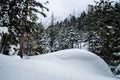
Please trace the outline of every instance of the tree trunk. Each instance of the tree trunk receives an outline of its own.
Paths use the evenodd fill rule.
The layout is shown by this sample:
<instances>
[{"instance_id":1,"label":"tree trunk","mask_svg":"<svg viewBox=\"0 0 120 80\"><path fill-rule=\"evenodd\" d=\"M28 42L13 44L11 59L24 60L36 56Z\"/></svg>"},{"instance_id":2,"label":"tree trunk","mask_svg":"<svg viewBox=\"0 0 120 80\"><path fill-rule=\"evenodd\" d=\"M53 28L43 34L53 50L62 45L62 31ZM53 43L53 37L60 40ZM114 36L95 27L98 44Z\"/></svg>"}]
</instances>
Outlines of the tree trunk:
<instances>
[{"instance_id":1,"label":"tree trunk","mask_svg":"<svg viewBox=\"0 0 120 80\"><path fill-rule=\"evenodd\" d=\"M23 31L21 31L20 42L20 50L18 54L22 59L23 57L23 53L25 52L24 45L25 37L26 31L27 23L28 9L28 4L29 0L25 0L24 2L25 4L25 8L23 8L22 13L23 18L22 19L22 26L21 26Z\"/></svg>"},{"instance_id":2,"label":"tree trunk","mask_svg":"<svg viewBox=\"0 0 120 80\"><path fill-rule=\"evenodd\" d=\"M24 50L24 46L25 34L25 30L24 30L21 35L20 38L20 50L18 54L21 58L23 58Z\"/></svg>"},{"instance_id":3,"label":"tree trunk","mask_svg":"<svg viewBox=\"0 0 120 80\"><path fill-rule=\"evenodd\" d=\"M8 35L7 34L3 34L2 41L1 50L0 48L0 53L7 55L9 55L9 48L8 39Z\"/></svg>"}]
</instances>

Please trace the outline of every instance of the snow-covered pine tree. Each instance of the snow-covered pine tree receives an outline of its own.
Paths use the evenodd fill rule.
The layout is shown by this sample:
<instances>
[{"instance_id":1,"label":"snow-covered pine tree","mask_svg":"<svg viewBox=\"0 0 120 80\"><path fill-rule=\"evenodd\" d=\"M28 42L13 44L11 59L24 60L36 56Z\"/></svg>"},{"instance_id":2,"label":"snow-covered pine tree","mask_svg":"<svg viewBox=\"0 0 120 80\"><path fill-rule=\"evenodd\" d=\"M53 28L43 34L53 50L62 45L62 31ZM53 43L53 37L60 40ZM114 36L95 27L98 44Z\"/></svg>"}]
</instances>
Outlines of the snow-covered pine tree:
<instances>
[{"instance_id":1,"label":"snow-covered pine tree","mask_svg":"<svg viewBox=\"0 0 120 80\"><path fill-rule=\"evenodd\" d=\"M0 2L0 27L4 26L3 25L3 21L2 23L3 19L3 15L2 8L3 5L2 0Z\"/></svg>"},{"instance_id":2,"label":"snow-covered pine tree","mask_svg":"<svg viewBox=\"0 0 120 80\"><path fill-rule=\"evenodd\" d=\"M51 52L50 42L50 38L46 32L46 30L44 30L40 35L39 39L40 37L39 42L39 47L42 49L41 54L45 54L46 53Z\"/></svg>"},{"instance_id":3,"label":"snow-covered pine tree","mask_svg":"<svg viewBox=\"0 0 120 80\"><path fill-rule=\"evenodd\" d=\"M74 25L76 25L76 22L70 21L72 22L69 21L71 20L65 19L63 23L59 26L59 31L57 35L56 34L55 39L52 50L55 51L62 50L63 49L78 48L79 48L80 39L80 35L76 28L78 28ZM73 24L71 23L73 22Z\"/></svg>"},{"instance_id":4,"label":"snow-covered pine tree","mask_svg":"<svg viewBox=\"0 0 120 80\"><path fill-rule=\"evenodd\" d=\"M1 0L0 3L0 20L1 24L0 22L0 27L9 27L9 13L8 15L9 9L9 5L10 1L8 0L4 1L6 0ZM8 40L9 36L8 35L10 34L4 33L2 34L1 45L1 50L0 48L1 51L0 52L4 54L8 55L9 49L9 43L8 42L9 38Z\"/></svg>"},{"instance_id":5,"label":"snow-covered pine tree","mask_svg":"<svg viewBox=\"0 0 120 80\"><path fill-rule=\"evenodd\" d=\"M27 34L26 36L27 38L25 40L25 46L26 44L25 50L27 51L25 51L27 55L35 55L44 54L50 52L50 38L47 33L42 24L43 23L38 23L40 24L32 25L34 26L34 30L32 30L31 34Z\"/></svg>"},{"instance_id":6,"label":"snow-covered pine tree","mask_svg":"<svg viewBox=\"0 0 120 80\"><path fill-rule=\"evenodd\" d=\"M77 23L76 21L77 26L76 24L78 31L79 29L79 31L81 38L82 42L85 42L85 40L87 36L88 35L86 35L88 31L86 30L87 28L87 24L88 26L87 21L87 14L84 10L78 18L77 19Z\"/></svg>"},{"instance_id":7,"label":"snow-covered pine tree","mask_svg":"<svg viewBox=\"0 0 120 80\"><path fill-rule=\"evenodd\" d=\"M88 28L89 32L88 33L88 37L87 41L89 42L89 50L95 53L100 56L111 66L112 66L114 62L114 58L113 53L115 52L115 48L116 48L115 45L117 46L116 43L118 37L119 39L118 34L119 30L118 32L119 29L115 26L118 25L117 21L118 15L116 13L115 9L113 5L113 2L112 2L108 0L100 0L100 2L96 2L96 4L95 5L91 5L90 7L90 11L88 11ZM117 38L115 37L116 35L117 37ZM118 48L116 49L117 51L118 49Z\"/></svg>"},{"instance_id":8,"label":"snow-covered pine tree","mask_svg":"<svg viewBox=\"0 0 120 80\"><path fill-rule=\"evenodd\" d=\"M59 28L58 32L55 36L55 39L52 47L52 51L56 51L64 49L66 49L67 45L66 47L66 43L64 43L65 41L64 40L66 36L66 34L65 36L66 30L65 25L66 27L65 23L61 22L60 24L59 22L58 28Z\"/></svg>"},{"instance_id":9,"label":"snow-covered pine tree","mask_svg":"<svg viewBox=\"0 0 120 80\"><path fill-rule=\"evenodd\" d=\"M68 40L69 44L69 48L81 48L80 43L81 45L82 39L82 35L81 37L82 33L81 35L77 28L77 20L75 16L71 16L70 19L70 27L68 27L68 36L67 34L68 38L69 42Z\"/></svg>"},{"instance_id":10,"label":"snow-covered pine tree","mask_svg":"<svg viewBox=\"0 0 120 80\"><path fill-rule=\"evenodd\" d=\"M113 58L112 65L115 70L114 74L115 73L117 75L119 75L120 73L120 71L118 71L119 67L117 70L117 66L120 66L120 53L119 55L120 51L120 45L119 47L120 43L120 2L118 3L117 1L114 6L115 9L114 14L115 12L114 17L115 15L114 20L114 22L112 22L113 26L112 28L113 30L113 36L112 41L113 39L114 43L112 46L113 50Z\"/></svg>"},{"instance_id":11,"label":"snow-covered pine tree","mask_svg":"<svg viewBox=\"0 0 120 80\"><path fill-rule=\"evenodd\" d=\"M32 26L29 26L30 23L34 23L33 22L31 19L31 17L35 16L33 14L39 13L45 17L46 16L43 12L43 11L45 8L48 12L48 8L44 7L44 5L43 4L38 2L35 0L23 0L22 2L21 0L22 12L21 10L22 18L21 23L20 38L20 50L18 54L22 59L24 52L24 46L25 34L29 33L31 30L30 31L31 27ZM31 16L30 17L30 18L27 17ZM37 9L40 8L39 10ZM39 8L36 8L37 7Z\"/></svg>"}]
</instances>

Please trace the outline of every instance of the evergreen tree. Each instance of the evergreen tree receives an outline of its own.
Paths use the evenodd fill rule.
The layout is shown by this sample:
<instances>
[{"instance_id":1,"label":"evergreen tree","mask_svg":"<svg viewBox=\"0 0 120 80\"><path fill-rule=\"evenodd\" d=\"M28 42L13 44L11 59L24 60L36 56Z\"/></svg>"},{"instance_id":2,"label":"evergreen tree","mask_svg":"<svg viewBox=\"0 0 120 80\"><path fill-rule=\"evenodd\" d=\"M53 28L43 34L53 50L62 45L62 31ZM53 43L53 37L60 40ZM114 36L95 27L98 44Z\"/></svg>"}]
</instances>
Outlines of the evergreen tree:
<instances>
[{"instance_id":1,"label":"evergreen tree","mask_svg":"<svg viewBox=\"0 0 120 80\"><path fill-rule=\"evenodd\" d=\"M39 43L40 45L39 46L42 50L41 54L45 54L46 53L51 52L50 42L50 38L44 29L43 33L40 34L40 39Z\"/></svg>"},{"instance_id":2,"label":"evergreen tree","mask_svg":"<svg viewBox=\"0 0 120 80\"><path fill-rule=\"evenodd\" d=\"M100 2L96 2L96 5L91 5L88 12L88 30L87 28L88 32L89 30L87 40L89 43L89 50L95 53L103 58L111 67L111 69L114 63L114 53L116 53L118 49L118 53L119 51L119 47L117 47L116 42L119 41L118 38L119 38L117 33L119 32L118 29L119 31L118 27L115 26L118 25L117 21L118 16L116 12L115 11L115 7L113 6L113 2L112 2L108 0L100 0ZM117 38L116 37L117 35Z\"/></svg>"},{"instance_id":3,"label":"evergreen tree","mask_svg":"<svg viewBox=\"0 0 120 80\"><path fill-rule=\"evenodd\" d=\"M40 13L41 14L45 17L46 15L42 12L45 10L49 11L48 10L48 8L44 7L44 5L43 4L38 2L35 0L1 0L0 3L0 26L3 27L7 27L9 32L9 34L5 34L2 36L1 47L2 45L1 49L2 48L1 50L3 54L7 54L9 53L8 49L9 50L10 45L14 44L15 45L20 44L20 49L18 54L22 59L23 55L23 54L25 50L24 51L26 37L28 37L25 35L31 34L34 29L34 26L32 25L36 25L37 17L36 13ZM38 9L39 7L39 11Z\"/></svg>"},{"instance_id":4,"label":"evergreen tree","mask_svg":"<svg viewBox=\"0 0 120 80\"><path fill-rule=\"evenodd\" d=\"M66 19L65 19L63 23L59 24L59 31L57 35L56 33L55 39L52 50L54 51L66 49L75 48L79 48L79 42L80 44L79 40L80 42L80 36L76 28L76 22L73 21L77 21L73 19L75 19L74 15L73 17L70 18L70 20Z\"/></svg>"},{"instance_id":5,"label":"evergreen tree","mask_svg":"<svg viewBox=\"0 0 120 80\"><path fill-rule=\"evenodd\" d=\"M9 3L10 1L9 0L3 1L5 0L1 0L0 3L0 20L1 24L0 22L0 27L8 27L9 25L9 17L8 13L9 9ZM2 36L1 45L1 50L0 48L1 51L0 52L4 54L8 55L8 54L9 50L8 52L9 48L9 43L8 42L9 38L9 34L4 33L6 34L4 34L3 32Z\"/></svg>"},{"instance_id":6,"label":"evergreen tree","mask_svg":"<svg viewBox=\"0 0 120 80\"><path fill-rule=\"evenodd\" d=\"M44 5L40 3L35 0L26 0L21 2L21 6L23 6L22 9L22 13L21 11L22 17L21 24L20 37L20 50L18 55L22 58L23 56L24 50L24 46L25 34L29 33L29 32L31 28L29 27L32 27L28 25L31 23L33 23L33 21L31 19L32 18L33 19L35 13L39 13L43 15L45 17L46 16L43 12L44 9L49 10L47 8L43 6ZM41 10L40 12L39 10L35 8L35 6L39 7ZM29 21L28 16L30 16L30 19Z\"/></svg>"}]
</instances>

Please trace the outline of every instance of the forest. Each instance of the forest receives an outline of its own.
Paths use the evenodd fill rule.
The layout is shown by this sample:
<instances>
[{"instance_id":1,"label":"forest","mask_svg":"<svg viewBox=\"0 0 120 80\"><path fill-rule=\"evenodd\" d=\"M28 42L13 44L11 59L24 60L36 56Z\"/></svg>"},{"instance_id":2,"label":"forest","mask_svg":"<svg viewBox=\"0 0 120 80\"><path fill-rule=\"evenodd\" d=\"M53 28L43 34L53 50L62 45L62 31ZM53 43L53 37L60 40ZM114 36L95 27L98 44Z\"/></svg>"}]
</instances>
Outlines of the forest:
<instances>
[{"instance_id":1,"label":"forest","mask_svg":"<svg viewBox=\"0 0 120 80\"><path fill-rule=\"evenodd\" d=\"M47 1L44 3L37 2L36 0L0 0L0 28L2 31L2 28L7 28L7 32L1 32L0 30L0 53L3 54L11 56L14 55L18 55L22 58L25 56L30 56L47 54L48 53L57 51L62 50L76 48L82 49L84 46L89 51L94 53L102 58L110 67L112 72L116 75L120 74L120 73L119 69L118 71L115 70L120 63L120 2L113 1L107 0L101 0L93 2L96 4L92 5L90 4L88 5L88 9L87 11L83 11L79 16L71 15L63 20L55 22L55 19L53 14L51 17L51 23L46 29L42 23L37 21L39 18L37 14L41 14L43 17L47 17L47 14L44 13L44 11L50 11L48 10L50 9L45 6L50 3Z\"/></svg>"}]
</instances>

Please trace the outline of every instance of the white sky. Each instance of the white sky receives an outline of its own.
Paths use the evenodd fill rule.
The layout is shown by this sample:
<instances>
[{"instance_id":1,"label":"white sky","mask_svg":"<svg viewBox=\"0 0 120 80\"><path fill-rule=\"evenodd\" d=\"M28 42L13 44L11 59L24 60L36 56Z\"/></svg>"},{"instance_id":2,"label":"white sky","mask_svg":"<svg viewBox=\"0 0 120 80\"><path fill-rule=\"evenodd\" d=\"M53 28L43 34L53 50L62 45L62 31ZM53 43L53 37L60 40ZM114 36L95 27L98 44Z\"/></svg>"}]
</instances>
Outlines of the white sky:
<instances>
[{"instance_id":1,"label":"white sky","mask_svg":"<svg viewBox=\"0 0 120 80\"><path fill-rule=\"evenodd\" d=\"M67 17L71 14L76 15L76 16L81 15L79 14L83 11L86 11L88 7L88 4L93 4L94 2L94 0L48 0L49 2L49 4L45 6L48 7L50 11L45 13L47 14L47 18L42 18L42 21L44 25L49 25L50 24L52 12L54 13L54 16L56 20L61 20ZM39 2L43 1L43 2L47 0L37 0L37 1L41 1ZM117 0L112 0L115 1L119 1Z\"/></svg>"}]
</instances>

